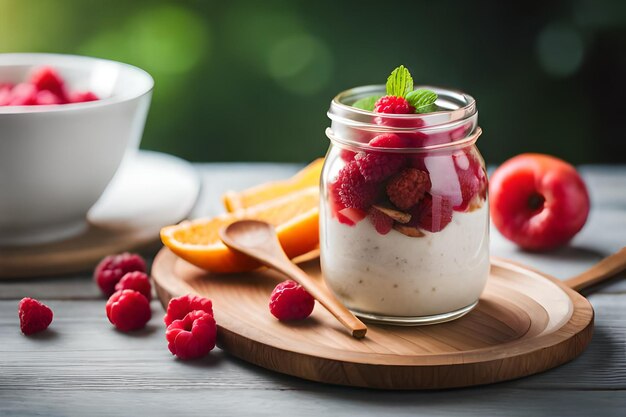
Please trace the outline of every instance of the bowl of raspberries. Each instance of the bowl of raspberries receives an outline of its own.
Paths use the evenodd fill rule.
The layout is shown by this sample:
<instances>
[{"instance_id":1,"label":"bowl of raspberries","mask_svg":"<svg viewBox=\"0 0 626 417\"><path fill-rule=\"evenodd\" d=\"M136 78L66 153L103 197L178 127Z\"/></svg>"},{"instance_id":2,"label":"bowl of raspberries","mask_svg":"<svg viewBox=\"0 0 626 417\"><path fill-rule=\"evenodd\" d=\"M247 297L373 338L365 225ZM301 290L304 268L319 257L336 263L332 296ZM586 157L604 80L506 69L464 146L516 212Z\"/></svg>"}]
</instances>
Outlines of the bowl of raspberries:
<instances>
[{"instance_id":1,"label":"bowl of raspberries","mask_svg":"<svg viewBox=\"0 0 626 417\"><path fill-rule=\"evenodd\" d=\"M124 157L138 148L149 108L154 81L147 72L127 64L90 57L55 54L21 53L17 54L0 54L0 176L0 211L0 246L28 245L58 240L80 233L86 226L86 214L102 194L116 172Z\"/></svg>"}]
</instances>

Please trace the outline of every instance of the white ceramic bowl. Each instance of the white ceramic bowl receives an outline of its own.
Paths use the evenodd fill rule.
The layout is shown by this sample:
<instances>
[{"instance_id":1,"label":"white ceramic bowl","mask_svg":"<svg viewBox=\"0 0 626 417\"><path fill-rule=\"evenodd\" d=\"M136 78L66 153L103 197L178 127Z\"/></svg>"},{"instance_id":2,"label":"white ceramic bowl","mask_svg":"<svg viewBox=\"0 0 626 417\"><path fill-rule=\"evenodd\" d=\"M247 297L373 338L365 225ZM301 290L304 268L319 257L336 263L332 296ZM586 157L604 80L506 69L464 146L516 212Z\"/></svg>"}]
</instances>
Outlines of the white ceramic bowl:
<instances>
[{"instance_id":1,"label":"white ceramic bowl","mask_svg":"<svg viewBox=\"0 0 626 417\"><path fill-rule=\"evenodd\" d=\"M92 102L51 106L14 106L0 107L0 246L27 245L59 240L81 232L86 226L86 215L91 206L97 201L116 172L124 156L138 149L150 103L154 82L151 76L143 70L123 63L87 57L55 54L0 54L0 82L18 83L25 80L33 69L43 66L50 66L56 69L65 80L70 91L92 90L102 99Z\"/></svg>"}]
</instances>

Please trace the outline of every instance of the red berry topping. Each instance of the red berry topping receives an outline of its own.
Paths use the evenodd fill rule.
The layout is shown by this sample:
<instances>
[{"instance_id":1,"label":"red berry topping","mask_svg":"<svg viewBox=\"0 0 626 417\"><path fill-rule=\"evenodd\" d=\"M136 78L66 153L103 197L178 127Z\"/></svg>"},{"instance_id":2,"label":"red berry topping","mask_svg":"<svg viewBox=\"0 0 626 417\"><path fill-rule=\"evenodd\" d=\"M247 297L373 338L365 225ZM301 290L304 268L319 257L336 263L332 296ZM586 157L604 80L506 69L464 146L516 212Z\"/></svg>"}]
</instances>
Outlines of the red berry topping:
<instances>
[{"instance_id":1,"label":"red berry topping","mask_svg":"<svg viewBox=\"0 0 626 417\"><path fill-rule=\"evenodd\" d=\"M374 226L377 232L383 235L387 234L393 228L394 220L386 214L375 208L371 208L369 212L369 218L371 222Z\"/></svg>"},{"instance_id":2,"label":"red berry topping","mask_svg":"<svg viewBox=\"0 0 626 417\"><path fill-rule=\"evenodd\" d=\"M355 160L360 172L365 179L370 182L381 182L393 175L400 170L406 161L403 155L388 153L361 152L356 155Z\"/></svg>"},{"instance_id":3,"label":"red berry topping","mask_svg":"<svg viewBox=\"0 0 626 417\"><path fill-rule=\"evenodd\" d=\"M36 97L36 104L39 105L54 105L61 104L61 100L54 94L51 92L47 90L42 90L37 92Z\"/></svg>"},{"instance_id":4,"label":"red berry topping","mask_svg":"<svg viewBox=\"0 0 626 417\"><path fill-rule=\"evenodd\" d=\"M185 315L184 318L173 321L167 328L166 333L166 338L170 352L183 360L194 359L203 357L215 347L217 331L216 323L212 315L202 310L195 310Z\"/></svg>"},{"instance_id":5,"label":"red berry topping","mask_svg":"<svg viewBox=\"0 0 626 417\"><path fill-rule=\"evenodd\" d=\"M67 102L66 97L64 83L63 79L60 76L52 67L41 67L34 72L31 76L29 82L36 87L37 91L46 90L51 92L58 97L63 102Z\"/></svg>"},{"instance_id":6,"label":"red berry topping","mask_svg":"<svg viewBox=\"0 0 626 417\"><path fill-rule=\"evenodd\" d=\"M86 92L75 92L70 94L69 101L71 103L77 103L95 101L99 100L98 96L96 96L93 92L89 91L84 91Z\"/></svg>"},{"instance_id":7,"label":"red berry topping","mask_svg":"<svg viewBox=\"0 0 626 417\"><path fill-rule=\"evenodd\" d=\"M451 222L453 212L451 204L447 198L437 195L426 194L418 206L415 217L420 228L433 232L438 232L442 230Z\"/></svg>"},{"instance_id":8,"label":"red berry topping","mask_svg":"<svg viewBox=\"0 0 626 417\"><path fill-rule=\"evenodd\" d=\"M401 154L367 151L369 152L360 152L355 156L360 172L367 181L378 182L383 181L398 171L405 163L405 157ZM406 141L395 134L391 133L379 135L370 140L369 145L373 147L390 148L403 148L407 145Z\"/></svg>"},{"instance_id":9,"label":"red berry topping","mask_svg":"<svg viewBox=\"0 0 626 417\"><path fill-rule=\"evenodd\" d=\"M115 286L115 290L119 291L127 289L134 290L140 293L145 296L150 301L152 297L150 280L147 274L143 272L139 271L134 271L125 274L122 278Z\"/></svg>"},{"instance_id":10,"label":"red berry topping","mask_svg":"<svg viewBox=\"0 0 626 417\"><path fill-rule=\"evenodd\" d=\"M50 308L37 300L32 298L23 298L18 305L18 313L20 321L20 328L24 335L29 335L47 329L53 318L53 313Z\"/></svg>"},{"instance_id":11,"label":"red berry topping","mask_svg":"<svg viewBox=\"0 0 626 417\"><path fill-rule=\"evenodd\" d=\"M0 106L4 106L9 105L10 102L12 98L12 94L11 93L13 87L11 84L3 83L5 84L0 84Z\"/></svg>"},{"instance_id":12,"label":"red berry topping","mask_svg":"<svg viewBox=\"0 0 626 417\"><path fill-rule=\"evenodd\" d=\"M294 320L301 320L307 318L313 310L315 303L314 298L299 284L291 280L287 280L277 285L272 292L269 305L271 314L281 321Z\"/></svg>"},{"instance_id":13,"label":"red berry topping","mask_svg":"<svg viewBox=\"0 0 626 417\"><path fill-rule=\"evenodd\" d=\"M406 139L402 138L396 134L392 133L384 133L376 136L370 140L369 145L373 147L386 148L404 148L410 146Z\"/></svg>"},{"instance_id":14,"label":"red berry topping","mask_svg":"<svg viewBox=\"0 0 626 417\"><path fill-rule=\"evenodd\" d=\"M337 213L341 216L341 222L351 225L354 225L363 219L367 216L367 212L356 208L344 208Z\"/></svg>"},{"instance_id":15,"label":"red berry topping","mask_svg":"<svg viewBox=\"0 0 626 417\"><path fill-rule=\"evenodd\" d=\"M374 183L368 182L362 174L357 159L345 165L339 172L336 180L337 188L337 193L343 206L349 208L357 208L363 210L367 210L375 200L379 191L379 187Z\"/></svg>"},{"instance_id":16,"label":"red berry topping","mask_svg":"<svg viewBox=\"0 0 626 417\"><path fill-rule=\"evenodd\" d=\"M459 181L462 198L462 202L454 206L453 209L459 211L466 211L470 206L472 202L476 200L477 196L482 199L486 199L487 181L487 177L482 162L478 159L481 158L470 149L463 151L458 151L452 155Z\"/></svg>"},{"instance_id":17,"label":"red berry topping","mask_svg":"<svg viewBox=\"0 0 626 417\"><path fill-rule=\"evenodd\" d=\"M182 319L190 312L196 310L201 310L213 316L212 302L208 299L197 295L186 295L174 298L169 301L166 314L164 317L164 322L167 327L176 320Z\"/></svg>"},{"instance_id":18,"label":"red berry topping","mask_svg":"<svg viewBox=\"0 0 626 417\"><path fill-rule=\"evenodd\" d=\"M136 271L146 272L146 267L145 262L142 257L136 254L125 253L105 257L96 267L94 273L94 279L104 295L109 296L115 292L115 286L126 273Z\"/></svg>"},{"instance_id":19,"label":"red berry topping","mask_svg":"<svg viewBox=\"0 0 626 417\"><path fill-rule=\"evenodd\" d=\"M349 162L353 160L356 154L357 153L348 149L341 149L340 151L340 155L341 159L345 161L345 162Z\"/></svg>"},{"instance_id":20,"label":"red berry topping","mask_svg":"<svg viewBox=\"0 0 626 417\"><path fill-rule=\"evenodd\" d=\"M8 105L16 106L27 105L33 105L37 104L37 88L31 84L24 83L20 83L15 86L11 91L11 97Z\"/></svg>"},{"instance_id":21,"label":"red berry topping","mask_svg":"<svg viewBox=\"0 0 626 417\"><path fill-rule=\"evenodd\" d=\"M387 194L391 202L397 207L402 210L406 210L412 207L419 202L422 198L430 189L431 185L428 173L414 168L407 168L396 175L389 181L386 187Z\"/></svg>"},{"instance_id":22,"label":"red berry topping","mask_svg":"<svg viewBox=\"0 0 626 417\"><path fill-rule=\"evenodd\" d=\"M122 290L114 293L109 299L106 304L106 313L109 320L115 327L121 331L126 332L143 328L151 317L151 311L149 301L139 292L132 290Z\"/></svg>"},{"instance_id":23,"label":"red berry topping","mask_svg":"<svg viewBox=\"0 0 626 417\"><path fill-rule=\"evenodd\" d=\"M400 114L411 114L415 112L415 108L403 97L391 96L384 96L376 101L374 110L379 113Z\"/></svg>"}]
</instances>

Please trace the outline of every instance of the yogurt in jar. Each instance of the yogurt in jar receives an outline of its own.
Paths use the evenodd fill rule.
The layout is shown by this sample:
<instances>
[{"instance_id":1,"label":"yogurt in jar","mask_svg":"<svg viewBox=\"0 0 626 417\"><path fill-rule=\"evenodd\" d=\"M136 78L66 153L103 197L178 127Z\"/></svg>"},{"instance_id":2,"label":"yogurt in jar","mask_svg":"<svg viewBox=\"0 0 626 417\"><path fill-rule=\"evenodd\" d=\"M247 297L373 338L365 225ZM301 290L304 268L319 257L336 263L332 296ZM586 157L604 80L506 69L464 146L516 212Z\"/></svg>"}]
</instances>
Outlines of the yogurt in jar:
<instances>
[{"instance_id":1,"label":"yogurt in jar","mask_svg":"<svg viewBox=\"0 0 626 417\"><path fill-rule=\"evenodd\" d=\"M326 283L352 311L384 316L419 317L449 313L470 306L476 302L485 286L489 271L488 203L484 202L482 206L468 212L454 212L451 222L442 230L435 233L423 231L423 237L411 237L394 230L384 235L378 233L370 222L365 219L353 225L343 224L331 216L323 213L320 233L321 261Z\"/></svg>"}]
</instances>

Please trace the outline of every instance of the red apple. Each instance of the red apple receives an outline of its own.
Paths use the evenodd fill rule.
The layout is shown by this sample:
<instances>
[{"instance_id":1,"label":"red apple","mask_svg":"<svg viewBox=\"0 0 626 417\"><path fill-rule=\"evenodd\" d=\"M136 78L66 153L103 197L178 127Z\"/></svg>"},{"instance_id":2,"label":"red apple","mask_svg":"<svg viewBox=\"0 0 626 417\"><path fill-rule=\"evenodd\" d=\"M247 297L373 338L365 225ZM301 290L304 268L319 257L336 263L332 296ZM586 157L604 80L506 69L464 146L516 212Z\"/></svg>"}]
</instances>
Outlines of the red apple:
<instances>
[{"instance_id":1,"label":"red apple","mask_svg":"<svg viewBox=\"0 0 626 417\"><path fill-rule=\"evenodd\" d=\"M590 202L586 186L574 167L565 161L548 155L527 153L519 155L510 159L500 166L492 175L489 186L491 211L491 217L496 227L504 236L525 249L534 250L543 250L552 249L567 243L585 224L590 208Z\"/></svg>"}]
</instances>

